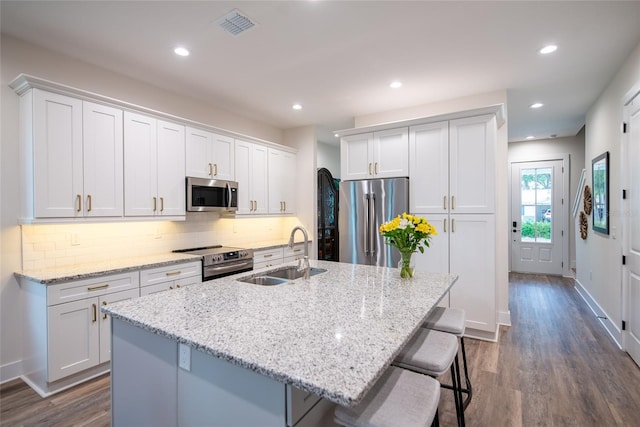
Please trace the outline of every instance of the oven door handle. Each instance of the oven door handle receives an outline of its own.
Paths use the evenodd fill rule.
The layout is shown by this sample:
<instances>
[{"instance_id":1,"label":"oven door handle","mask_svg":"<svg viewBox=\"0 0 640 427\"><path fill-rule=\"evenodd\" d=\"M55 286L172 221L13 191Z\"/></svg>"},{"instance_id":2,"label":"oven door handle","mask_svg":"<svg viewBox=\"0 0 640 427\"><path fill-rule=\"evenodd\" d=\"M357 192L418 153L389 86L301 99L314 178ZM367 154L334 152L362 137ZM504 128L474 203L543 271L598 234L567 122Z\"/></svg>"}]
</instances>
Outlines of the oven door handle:
<instances>
[{"instance_id":1,"label":"oven door handle","mask_svg":"<svg viewBox=\"0 0 640 427\"><path fill-rule=\"evenodd\" d=\"M244 268L253 267L253 260L251 260L241 263L235 263L228 265L217 267L205 267L205 273L223 273L235 270L240 270ZM206 276L210 276L210 274L206 274Z\"/></svg>"}]
</instances>

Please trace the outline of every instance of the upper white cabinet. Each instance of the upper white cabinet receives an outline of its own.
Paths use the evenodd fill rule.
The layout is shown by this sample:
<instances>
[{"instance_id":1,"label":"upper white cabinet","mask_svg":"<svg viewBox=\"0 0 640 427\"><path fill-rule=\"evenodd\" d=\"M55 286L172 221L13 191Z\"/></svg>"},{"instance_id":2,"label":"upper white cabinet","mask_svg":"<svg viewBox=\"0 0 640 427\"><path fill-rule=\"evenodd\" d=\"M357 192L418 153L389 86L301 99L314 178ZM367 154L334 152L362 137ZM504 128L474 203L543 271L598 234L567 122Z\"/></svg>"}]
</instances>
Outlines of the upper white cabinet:
<instances>
[{"instance_id":1,"label":"upper white cabinet","mask_svg":"<svg viewBox=\"0 0 640 427\"><path fill-rule=\"evenodd\" d=\"M269 213L280 214L291 213L295 213L296 207L296 189L297 165L296 154L289 152L272 148L268 148L268 175Z\"/></svg>"},{"instance_id":2,"label":"upper white cabinet","mask_svg":"<svg viewBox=\"0 0 640 427\"><path fill-rule=\"evenodd\" d=\"M185 216L185 126L130 112L124 112L124 138L125 216Z\"/></svg>"},{"instance_id":3,"label":"upper white cabinet","mask_svg":"<svg viewBox=\"0 0 640 427\"><path fill-rule=\"evenodd\" d=\"M410 211L417 213L495 213L495 167L496 121L495 114L415 126L411 126L409 134L410 185Z\"/></svg>"},{"instance_id":4,"label":"upper white cabinet","mask_svg":"<svg viewBox=\"0 0 640 427\"><path fill-rule=\"evenodd\" d=\"M408 131L406 127L343 137L341 141L341 174L343 180L352 180L409 176Z\"/></svg>"},{"instance_id":5,"label":"upper white cabinet","mask_svg":"<svg viewBox=\"0 0 640 427\"><path fill-rule=\"evenodd\" d=\"M113 217L122 216L123 160L122 111L118 109L34 88L21 96L21 120L26 191L24 192L23 211L24 218L54 218Z\"/></svg>"},{"instance_id":6,"label":"upper white cabinet","mask_svg":"<svg viewBox=\"0 0 640 427\"><path fill-rule=\"evenodd\" d=\"M212 179L231 180L235 180L234 143L234 138L190 127L186 127L186 176Z\"/></svg>"},{"instance_id":7,"label":"upper white cabinet","mask_svg":"<svg viewBox=\"0 0 640 427\"><path fill-rule=\"evenodd\" d=\"M237 214L268 214L268 148L264 146L240 140L235 140L235 160L236 180L238 183L238 207Z\"/></svg>"}]
</instances>

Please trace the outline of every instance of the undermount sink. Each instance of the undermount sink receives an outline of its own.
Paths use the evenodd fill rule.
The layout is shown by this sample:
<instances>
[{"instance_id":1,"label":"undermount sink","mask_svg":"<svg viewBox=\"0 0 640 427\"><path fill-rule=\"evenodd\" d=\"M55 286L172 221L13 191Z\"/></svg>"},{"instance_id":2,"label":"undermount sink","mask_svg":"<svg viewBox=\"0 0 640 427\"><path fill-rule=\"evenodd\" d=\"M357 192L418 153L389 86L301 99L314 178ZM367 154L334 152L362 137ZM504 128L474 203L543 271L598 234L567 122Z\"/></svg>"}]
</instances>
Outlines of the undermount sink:
<instances>
[{"instance_id":1,"label":"undermount sink","mask_svg":"<svg viewBox=\"0 0 640 427\"><path fill-rule=\"evenodd\" d=\"M238 278L237 280L242 282L266 286L278 285L286 283L290 280L294 280L304 276L304 270L298 270L296 266L287 266L278 268L254 275ZM312 267L310 270L310 277L328 271L325 269Z\"/></svg>"}]
</instances>

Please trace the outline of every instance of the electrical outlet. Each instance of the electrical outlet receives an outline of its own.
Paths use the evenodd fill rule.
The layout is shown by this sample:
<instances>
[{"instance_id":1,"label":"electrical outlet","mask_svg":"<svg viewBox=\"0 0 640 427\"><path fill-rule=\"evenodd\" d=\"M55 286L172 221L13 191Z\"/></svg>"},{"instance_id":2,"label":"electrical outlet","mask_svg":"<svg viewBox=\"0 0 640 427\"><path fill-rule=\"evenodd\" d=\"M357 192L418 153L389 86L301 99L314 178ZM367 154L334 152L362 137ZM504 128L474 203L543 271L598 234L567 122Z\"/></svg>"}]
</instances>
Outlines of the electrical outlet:
<instances>
[{"instance_id":1,"label":"electrical outlet","mask_svg":"<svg viewBox=\"0 0 640 427\"><path fill-rule=\"evenodd\" d=\"M79 234L76 232L72 232L71 235L71 245L75 246L80 244L79 239Z\"/></svg>"},{"instance_id":2,"label":"electrical outlet","mask_svg":"<svg viewBox=\"0 0 640 427\"><path fill-rule=\"evenodd\" d=\"M191 348L185 344L179 343L179 367L184 370L190 371L191 367Z\"/></svg>"}]
</instances>

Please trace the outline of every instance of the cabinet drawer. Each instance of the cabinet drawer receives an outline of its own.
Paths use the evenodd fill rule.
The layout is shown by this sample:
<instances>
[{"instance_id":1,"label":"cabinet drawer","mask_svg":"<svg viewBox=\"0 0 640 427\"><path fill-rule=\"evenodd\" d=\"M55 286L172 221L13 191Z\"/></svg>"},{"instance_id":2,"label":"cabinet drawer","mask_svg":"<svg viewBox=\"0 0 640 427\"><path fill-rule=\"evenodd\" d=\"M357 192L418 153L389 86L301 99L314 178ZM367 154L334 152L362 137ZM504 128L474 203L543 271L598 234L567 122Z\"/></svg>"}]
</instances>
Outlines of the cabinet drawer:
<instances>
[{"instance_id":1,"label":"cabinet drawer","mask_svg":"<svg viewBox=\"0 0 640 427\"><path fill-rule=\"evenodd\" d=\"M254 269L256 264L267 262L273 264L279 264L282 262L283 254L283 248L278 248L274 249L254 251Z\"/></svg>"},{"instance_id":2,"label":"cabinet drawer","mask_svg":"<svg viewBox=\"0 0 640 427\"><path fill-rule=\"evenodd\" d=\"M283 255L285 258L290 257L298 257L298 256L302 257L304 254L304 243L295 243L292 249L288 246L283 247Z\"/></svg>"},{"instance_id":3,"label":"cabinet drawer","mask_svg":"<svg viewBox=\"0 0 640 427\"><path fill-rule=\"evenodd\" d=\"M137 272L126 273L63 283L49 286L47 289L47 305L50 306L58 304L112 293L137 288L139 285L139 276Z\"/></svg>"},{"instance_id":4,"label":"cabinet drawer","mask_svg":"<svg viewBox=\"0 0 640 427\"><path fill-rule=\"evenodd\" d=\"M140 286L143 287L160 283L177 280L190 277L202 275L201 265L200 261L178 264L150 269L140 271Z\"/></svg>"},{"instance_id":5,"label":"cabinet drawer","mask_svg":"<svg viewBox=\"0 0 640 427\"><path fill-rule=\"evenodd\" d=\"M320 399L320 397L310 392L304 391L292 386L287 385L286 391L287 397L287 426L294 426Z\"/></svg>"}]
</instances>

